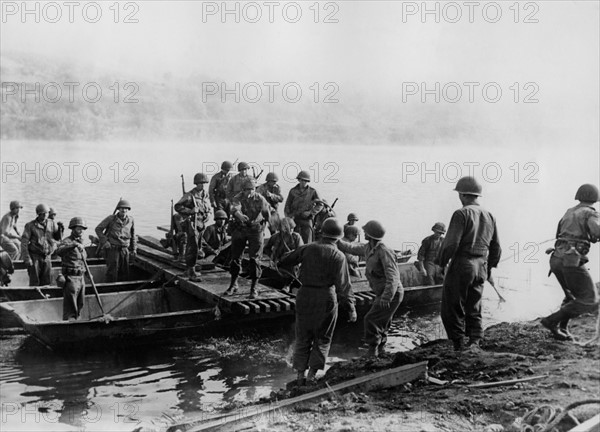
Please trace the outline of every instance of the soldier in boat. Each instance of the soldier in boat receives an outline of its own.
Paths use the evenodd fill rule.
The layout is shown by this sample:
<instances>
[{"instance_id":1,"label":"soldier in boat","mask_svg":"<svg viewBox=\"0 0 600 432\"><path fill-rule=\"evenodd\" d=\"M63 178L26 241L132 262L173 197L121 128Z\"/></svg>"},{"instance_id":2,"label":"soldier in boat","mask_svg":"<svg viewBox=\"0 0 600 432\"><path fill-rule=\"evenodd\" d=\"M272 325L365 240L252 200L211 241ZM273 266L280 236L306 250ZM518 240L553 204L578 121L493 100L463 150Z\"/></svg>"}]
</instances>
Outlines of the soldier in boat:
<instances>
[{"instance_id":1,"label":"soldier in boat","mask_svg":"<svg viewBox=\"0 0 600 432\"><path fill-rule=\"evenodd\" d=\"M29 286L51 285L51 255L55 251L59 232L57 226L54 221L48 219L49 207L44 204L38 204L36 208L37 217L25 225L22 237L21 248L21 256L27 267L29 278Z\"/></svg>"},{"instance_id":2,"label":"soldier in boat","mask_svg":"<svg viewBox=\"0 0 600 432\"><path fill-rule=\"evenodd\" d=\"M283 202L284 199L280 187L277 183L279 179L275 173L269 172L266 177L266 182L263 184L257 187L256 192L264 197L270 205L272 209L268 225L271 234L273 234L279 230L280 219L278 211L279 203Z\"/></svg>"},{"instance_id":3,"label":"soldier in boat","mask_svg":"<svg viewBox=\"0 0 600 432\"><path fill-rule=\"evenodd\" d=\"M349 272L351 276L358 277L362 277L362 274L359 268L359 263L360 257L356 255L345 253L346 258L348 263ZM350 243L354 243L358 241L358 237L360 231L358 227L354 225L350 225L346 224L343 230L344 235L342 241Z\"/></svg>"},{"instance_id":4,"label":"soldier in boat","mask_svg":"<svg viewBox=\"0 0 600 432\"><path fill-rule=\"evenodd\" d=\"M62 266L62 275L57 279L58 285L63 287L63 320L75 320L79 318L84 305L85 285L84 277L86 269L85 262L87 255L83 242L83 231L88 228L82 217L73 217L68 225L71 230L71 234L60 242L56 251L57 255L61 256Z\"/></svg>"},{"instance_id":5,"label":"soldier in boat","mask_svg":"<svg viewBox=\"0 0 600 432\"><path fill-rule=\"evenodd\" d=\"M344 226L344 229L349 226L354 226L358 229L358 233L357 240L359 243L361 240L361 233L360 228L356 225L355 225L359 220L359 219L356 213L352 212L348 214L347 218L347 222Z\"/></svg>"},{"instance_id":6,"label":"soldier in boat","mask_svg":"<svg viewBox=\"0 0 600 432\"><path fill-rule=\"evenodd\" d=\"M239 194L242 190L244 184L247 179L251 178L248 173L250 167L248 163L244 162L239 162L237 168L239 173L234 176L229 181L227 185L227 198L230 204L231 205L235 196Z\"/></svg>"},{"instance_id":7,"label":"soldier in boat","mask_svg":"<svg viewBox=\"0 0 600 432\"><path fill-rule=\"evenodd\" d=\"M4 215L0 221L0 245L8 254L12 260L19 260L21 256L21 235L18 230L17 225L20 210L22 207L19 201L10 201L10 211Z\"/></svg>"},{"instance_id":8,"label":"soldier in boat","mask_svg":"<svg viewBox=\"0 0 600 432\"><path fill-rule=\"evenodd\" d=\"M319 240L321 236L322 225L325 220L331 217L335 217L336 215L333 209L331 208L326 200L319 198L313 201L313 207L311 211L313 215L313 235L315 240Z\"/></svg>"},{"instance_id":9,"label":"soldier in boat","mask_svg":"<svg viewBox=\"0 0 600 432\"><path fill-rule=\"evenodd\" d=\"M222 162L220 172L212 176L208 187L210 203L214 211L221 210L225 211L228 215L229 211L230 201L228 200L227 191L228 184L234 175L230 172L233 168L233 164L229 161Z\"/></svg>"},{"instance_id":10,"label":"soldier in boat","mask_svg":"<svg viewBox=\"0 0 600 432\"><path fill-rule=\"evenodd\" d=\"M224 210L217 210L214 215L214 224L208 226L203 234L203 241L202 246L205 256L215 255L217 256L230 241L230 237L227 233L227 224L228 216Z\"/></svg>"},{"instance_id":11,"label":"soldier in boat","mask_svg":"<svg viewBox=\"0 0 600 432\"><path fill-rule=\"evenodd\" d=\"M279 261L285 256L304 244L300 235L294 231L295 225L293 219L286 217L281 220L279 231L270 237L265 247L264 253L269 256L271 260L275 263ZM299 265L286 266L282 265L277 267L277 270L285 282L282 291L289 294L291 284L298 277Z\"/></svg>"},{"instance_id":12,"label":"soldier in boat","mask_svg":"<svg viewBox=\"0 0 600 432\"><path fill-rule=\"evenodd\" d=\"M293 218L296 225L295 229L301 236L305 245L313 241L313 202L319 198L317 191L313 188L309 186L310 179L310 174L306 171L300 171L297 176L298 184L289 191L284 208L284 213L286 217Z\"/></svg>"},{"instance_id":13,"label":"soldier in boat","mask_svg":"<svg viewBox=\"0 0 600 432\"><path fill-rule=\"evenodd\" d=\"M446 230L445 224L441 222L436 222L432 228L433 234L423 239L417 255L417 261L415 261L415 265L423 277L423 284L428 285L441 284L443 281L443 268L434 263L434 261L438 254L442 244Z\"/></svg>"}]
</instances>

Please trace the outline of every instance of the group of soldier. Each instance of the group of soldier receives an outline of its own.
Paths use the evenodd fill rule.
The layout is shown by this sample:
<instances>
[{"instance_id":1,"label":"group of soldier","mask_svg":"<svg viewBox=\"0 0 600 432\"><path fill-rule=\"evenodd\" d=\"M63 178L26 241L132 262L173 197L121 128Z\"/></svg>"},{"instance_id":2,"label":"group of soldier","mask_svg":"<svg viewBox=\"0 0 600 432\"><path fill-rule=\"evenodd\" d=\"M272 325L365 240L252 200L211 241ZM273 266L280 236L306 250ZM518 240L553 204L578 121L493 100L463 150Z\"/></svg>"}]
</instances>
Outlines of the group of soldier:
<instances>
[{"instance_id":1,"label":"group of soldier","mask_svg":"<svg viewBox=\"0 0 600 432\"><path fill-rule=\"evenodd\" d=\"M264 184L257 187L255 177L249 174L249 165L243 161L238 164L236 176L232 174L233 164L225 161L211 180L201 172L194 176L195 187L184 194L174 206L171 237L173 250L186 264L188 278L193 281L201 281L196 265L198 257L213 254L217 256L229 248L229 269L231 276L225 295L237 294L243 254L247 250L249 261L250 299L258 297L257 282L261 275L260 257L263 251L264 233L267 228L272 232L264 250L285 281L283 290L288 291L292 281L299 281L300 288L296 294L296 339L293 364L298 373L298 382L315 379L317 371L324 368L339 310L344 312L350 322L357 320L350 275L360 276L359 259L365 262L364 275L376 297L364 320L364 332L370 358L384 353L390 323L403 298L403 290L395 252L383 243L385 228L377 220L370 220L361 228L366 242L361 242L361 231L356 224L358 217L353 213L349 214L347 224L341 227L332 208L309 184L311 179L308 171L300 171L297 176L298 184L290 190L284 205L284 217L279 217L278 208L284 201L276 174L269 173ZM462 207L453 213L447 232L444 223L438 222L432 226L433 235L424 239L418 253L416 265L427 284L443 283L441 318L447 334L457 351L479 349L483 334L481 304L484 282L492 280L491 271L500 261L501 251L495 217L478 203L483 188L474 177L462 177L455 186ZM86 225L82 218L74 217L69 224L71 235L61 240L63 227L53 221L51 209L43 204L36 206L37 218L26 224L23 234L19 234L16 225L21 205L13 200L9 211L0 221L1 247L15 259L21 258L27 263L31 285L50 284L50 256L55 252L61 257L65 282L64 319L77 319L82 306L86 254L82 238ZM599 215L593 206L598 200L598 187L587 183L578 189L575 197L581 203L567 211L559 223L550 265L566 295L559 311L540 321L558 339L567 340L571 338L568 328L569 320L598 306L598 294L585 265L590 245L600 239ZM121 200L114 213L103 220L96 228L101 250L105 250L108 281L126 279L130 257L136 253L136 239L133 219L128 213L132 206L125 200ZM214 224L207 227L207 220L214 211Z\"/></svg>"}]
</instances>

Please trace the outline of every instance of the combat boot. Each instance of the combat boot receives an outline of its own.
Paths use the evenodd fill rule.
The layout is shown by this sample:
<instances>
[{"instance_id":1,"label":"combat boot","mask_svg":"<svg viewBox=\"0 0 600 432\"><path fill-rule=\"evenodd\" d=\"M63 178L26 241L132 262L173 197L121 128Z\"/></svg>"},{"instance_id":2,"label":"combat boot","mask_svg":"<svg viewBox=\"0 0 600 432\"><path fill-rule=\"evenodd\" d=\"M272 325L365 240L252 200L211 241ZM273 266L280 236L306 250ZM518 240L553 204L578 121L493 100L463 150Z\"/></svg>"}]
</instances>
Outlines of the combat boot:
<instances>
[{"instance_id":1,"label":"combat boot","mask_svg":"<svg viewBox=\"0 0 600 432\"><path fill-rule=\"evenodd\" d=\"M303 386L306 384L305 371L298 371L297 374L296 384L299 386Z\"/></svg>"},{"instance_id":2,"label":"combat boot","mask_svg":"<svg viewBox=\"0 0 600 432\"><path fill-rule=\"evenodd\" d=\"M569 340L569 337L559 329L558 324L553 322L547 317L546 318L541 319L540 324L548 329L552 334L554 338L558 340L563 341Z\"/></svg>"},{"instance_id":3,"label":"combat boot","mask_svg":"<svg viewBox=\"0 0 600 432\"><path fill-rule=\"evenodd\" d=\"M201 279L199 274L197 273L196 272L194 267L191 267L188 271L189 276L189 280L192 282L201 282Z\"/></svg>"},{"instance_id":4,"label":"combat boot","mask_svg":"<svg viewBox=\"0 0 600 432\"><path fill-rule=\"evenodd\" d=\"M251 281L251 285L249 299L255 299L258 295L258 290L256 286L257 284L257 280L255 279Z\"/></svg>"},{"instance_id":5,"label":"combat boot","mask_svg":"<svg viewBox=\"0 0 600 432\"><path fill-rule=\"evenodd\" d=\"M229 287L225 292L224 294L229 296L234 294L238 292L237 276L232 276Z\"/></svg>"},{"instance_id":6,"label":"combat boot","mask_svg":"<svg viewBox=\"0 0 600 432\"><path fill-rule=\"evenodd\" d=\"M454 350L454 351L459 352L464 351L465 348L464 341L462 337L459 338L453 339L452 339Z\"/></svg>"},{"instance_id":7,"label":"combat boot","mask_svg":"<svg viewBox=\"0 0 600 432\"><path fill-rule=\"evenodd\" d=\"M569 330L569 319L564 319L566 320L561 321L558 326L560 331L566 335L569 341L570 340L574 340L573 336Z\"/></svg>"},{"instance_id":8,"label":"combat boot","mask_svg":"<svg viewBox=\"0 0 600 432\"><path fill-rule=\"evenodd\" d=\"M308 385L312 385L316 384L317 380L316 375L318 370L310 367L306 378L306 384Z\"/></svg>"}]
</instances>

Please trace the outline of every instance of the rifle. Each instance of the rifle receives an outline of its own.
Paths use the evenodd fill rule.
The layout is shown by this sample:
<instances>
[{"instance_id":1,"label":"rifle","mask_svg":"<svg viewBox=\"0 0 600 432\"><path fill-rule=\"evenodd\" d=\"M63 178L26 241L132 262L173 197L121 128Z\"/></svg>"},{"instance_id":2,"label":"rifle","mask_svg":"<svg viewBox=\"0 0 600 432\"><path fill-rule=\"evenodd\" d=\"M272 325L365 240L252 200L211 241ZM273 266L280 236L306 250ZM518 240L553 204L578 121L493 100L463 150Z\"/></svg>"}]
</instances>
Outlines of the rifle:
<instances>
[{"instance_id":1,"label":"rifle","mask_svg":"<svg viewBox=\"0 0 600 432\"><path fill-rule=\"evenodd\" d=\"M178 250L177 243L175 237L175 231L174 210L174 203L172 198L171 201L171 222L170 227L169 234L171 242L171 246L174 254L178 254Z\"/></svg>"},{"instance_id":2,"label":"rifle","mask_svg":"<svg viewBox=\"0 0 600 432\"><path fill-rule=\"evenodd\" d=\"M254 166L252 166L252 171L254 179L257 180L259 179L264 171L264 169L261 169L261 170L258 175L256 175Z\"/></svg>"},{"instance_id":3,"label":"rifle","mask_svg":"<svg viewBox=\"0 0 600 432\"><path fill-rule=\"evenodd\" d=\"M182 191L184 195L186 192L185 187L185 183L184 176L185 175L181 174L181 177Z\"/></svg>"},{"instance_id":4,"label":"rifle","mask_svg":"<svg viewBox=\"0 0 600 432\"><path fill-rule=\"evenodd\" d=\"M105 242L99 241L96 251L96 256L100 256L100 253L104 244L109 240L107 239L106 238ZM105 235L109 232L111 227L114 222L114 218L107 226L104 232ZM118 211L118 206L119 202L123 199L120 197L118 202L113 211L113 217Z\"/></svg>"},{"instance_id":5,"label":"rifle","mask_svg":"<svg viewBox=\"0 0 600 432\"><path fill-rule=\"evenodd\" d=\"M336 198L330 207L332 209L333 209L337 202L339 198Z\"/></svg>"}]
</instances>

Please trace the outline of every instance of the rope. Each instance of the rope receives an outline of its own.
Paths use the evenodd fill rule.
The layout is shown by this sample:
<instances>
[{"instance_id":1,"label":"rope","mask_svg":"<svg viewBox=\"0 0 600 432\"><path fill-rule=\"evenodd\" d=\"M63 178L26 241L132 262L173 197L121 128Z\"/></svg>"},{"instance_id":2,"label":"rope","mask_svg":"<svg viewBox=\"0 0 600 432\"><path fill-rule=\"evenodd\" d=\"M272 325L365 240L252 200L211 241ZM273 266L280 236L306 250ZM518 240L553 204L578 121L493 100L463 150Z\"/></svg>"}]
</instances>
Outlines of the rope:
<instances>
[{"instance_id":1,"label":"rope","mask_svg":"<svg viewBox=\"0 0 600 432\"><path fill-rule=\"evenodd\" d=\"M569 404L565 409L559 408L555 408L550 405L541 405L526 413L522 419L520 430L522 432L551 432L555 430L555 428L569 412L571 410L582 405L589 404L600 404L600 399L587 399Z\"/></svg>"}]
</instances>

